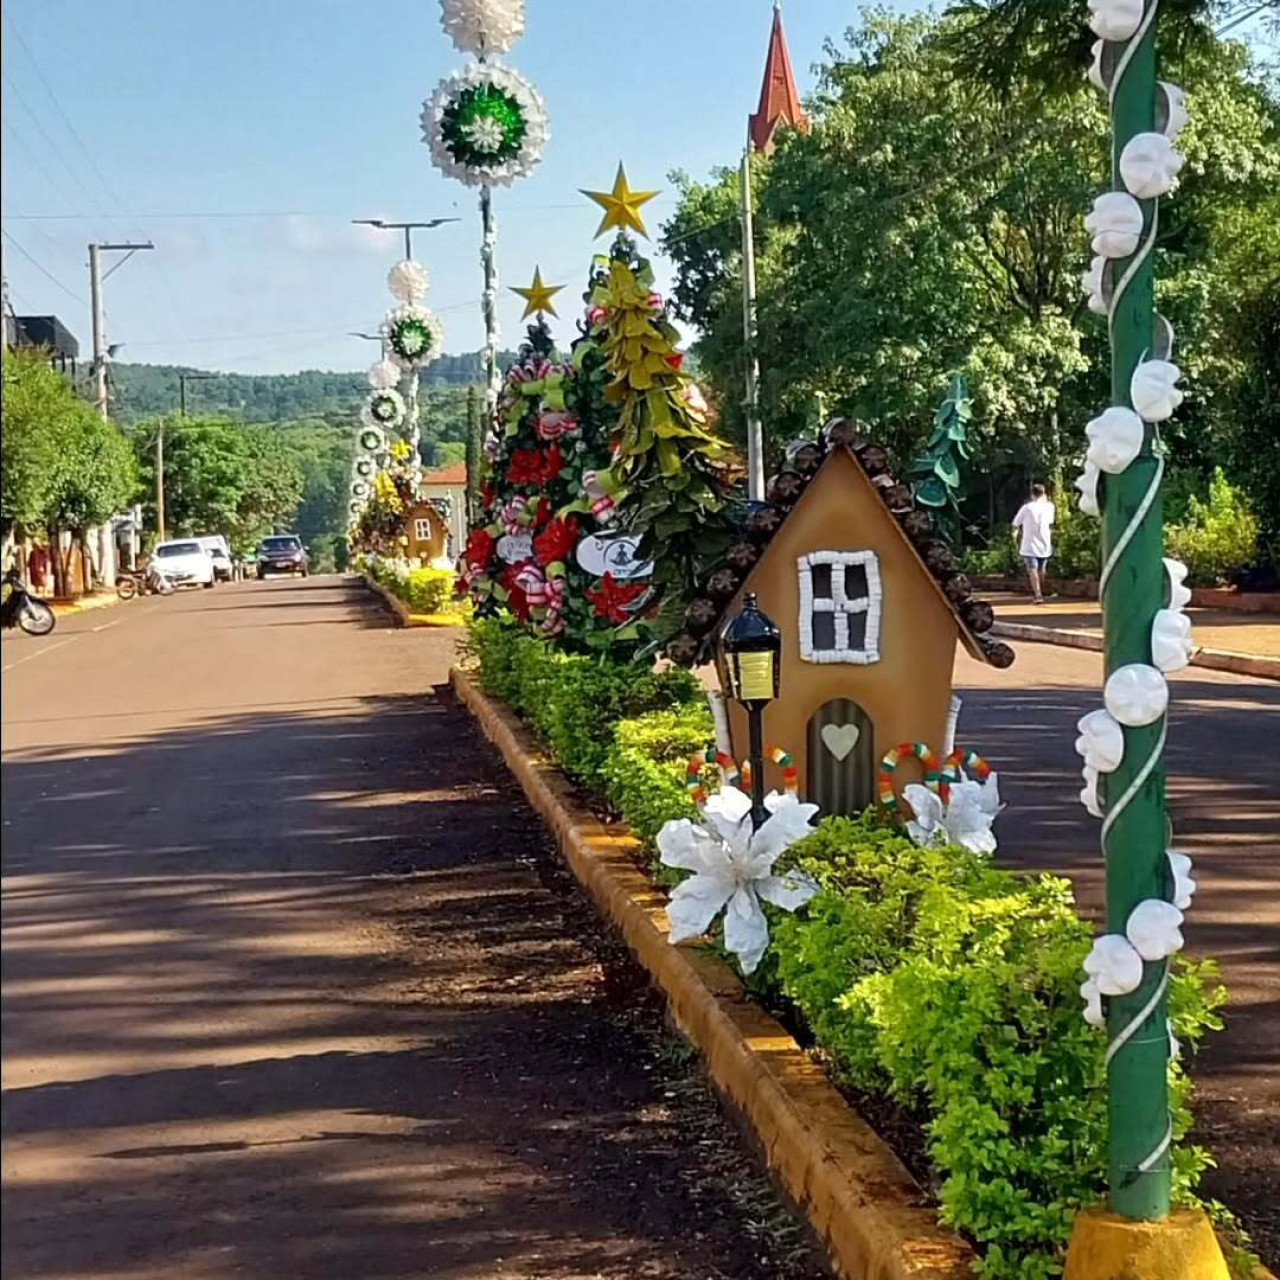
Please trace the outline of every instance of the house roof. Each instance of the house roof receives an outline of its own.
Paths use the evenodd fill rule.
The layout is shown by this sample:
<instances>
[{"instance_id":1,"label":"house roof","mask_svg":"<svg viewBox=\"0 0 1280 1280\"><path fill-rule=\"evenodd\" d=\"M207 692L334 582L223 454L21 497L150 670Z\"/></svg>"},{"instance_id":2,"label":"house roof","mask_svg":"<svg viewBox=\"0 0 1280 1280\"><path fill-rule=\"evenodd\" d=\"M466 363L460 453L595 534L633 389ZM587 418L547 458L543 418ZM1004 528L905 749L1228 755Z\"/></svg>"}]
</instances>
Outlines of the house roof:
<instances>
[{"instance_id":1,"label":"house roof","mask_svg":"<svg viewBox=\"0 0 1280 1280\"><path fill-rule=\"evenodd\" d=\"M684 628L667 643L666 654L675 663L689 667L708 657L729 605L788 518L802 494L821 472L826 461L835 451L846 451L869 481L892 516L896 530L954 618L962 645L972 657L997 667L1008 667L1015 659L1011 647L987 635L995 618L990 604L975 597L970 582L957 565L952 549L936 532L928 509L917 504L909 485L897 483L888 470L888 451L868 439L861 424L834 418L817 440L796 442L788 451L787 465L770 482L766 502L754 505L745 522L740 540L731 546L722 561L706 576L685 613Z\"/></svg>"},{"instance_id":2,"label":"house roof","mask_svg":"<svg viewBox=\"0 0 1280 1280\"><path fill-rule=\"evenodd\" d=\"M755 150L766 153L772 149L775 130L782 122L807 133L809 128L808 116L803 109L793 74L782 23L780 4L775 2L771 34L758 110L749 117L749 137Z\"/></svg>"},{"instance_id":3,"label":"house roof","mask_svg":"<svg viewBox=\"0 0 1280 1280\"><path fill-rule=\"evenodd\" d=\"M467 482L467 474L465 462L460 462L435 470L424 473L421 478L421 483L426 484L465 486Z\"/></svg>"}]
</instances>

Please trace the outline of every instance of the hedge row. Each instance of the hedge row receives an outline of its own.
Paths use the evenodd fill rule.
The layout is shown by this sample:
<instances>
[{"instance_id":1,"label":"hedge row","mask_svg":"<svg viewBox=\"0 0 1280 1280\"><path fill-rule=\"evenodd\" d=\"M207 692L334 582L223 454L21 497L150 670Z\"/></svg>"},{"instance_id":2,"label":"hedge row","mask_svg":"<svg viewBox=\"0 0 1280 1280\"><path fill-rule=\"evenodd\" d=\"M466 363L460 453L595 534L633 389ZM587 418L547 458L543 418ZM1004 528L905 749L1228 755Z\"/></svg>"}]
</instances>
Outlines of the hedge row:
<instances>
[{"instance_id":1,"label":"hedge row","mask_svg":"<svg viewBox=\"0 0 1280 1280\"><path fill-rule=\"evenodd\" d=\"M786 999L801 1015L835 1078L846 1086L891 1100L921 1120L941 1219L970 1237L982 1252L977 1274L992 1280L1038 1280L1059 1275L1074 1213L1104 1195L1106 1112L1103 1035L1084 1024L1078 989L1093 930L1074 910L1070 883L1056 876L1018 876L962 849L924 850L870 812L858 819L827 818L785 858L813 874L822 891L794 917L768 907L773 945L750 984L765 1000ZM467 641L484 691L516 710L568 775L629 823L650 846L663 821L696 815L685 786L685 762L713 736L702 686L689 673L560 654L509 621L474 621ZM1215 1012L1226 999L1213 962L1181 962L1171 987L1172 1028L1186 1053L1221 1022ZM1201 1148L1179 1142L1174 1149L1175 1192L1179 1203L1196 1203L1195 1187L1211 1159ZM1175 1139L1190 1126L1189 1078L1176 1060L1170 1067ZM1244 1275L1250 1258L1242 1249L1235 1260Z\"/></svg>"}]
</instances>

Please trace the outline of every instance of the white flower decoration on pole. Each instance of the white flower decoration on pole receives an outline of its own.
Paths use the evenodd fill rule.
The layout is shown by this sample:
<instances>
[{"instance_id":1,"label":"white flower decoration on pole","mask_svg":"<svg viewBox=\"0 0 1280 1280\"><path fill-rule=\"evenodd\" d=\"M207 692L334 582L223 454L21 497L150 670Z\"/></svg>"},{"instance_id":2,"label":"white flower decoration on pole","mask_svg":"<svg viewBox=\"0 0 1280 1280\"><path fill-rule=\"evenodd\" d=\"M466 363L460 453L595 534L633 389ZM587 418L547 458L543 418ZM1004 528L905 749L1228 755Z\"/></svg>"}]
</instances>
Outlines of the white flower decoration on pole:
<instances>
[{"instance_id":1,"label":"white flower decoration on pole","mask_svg":"<svg viewBox=\"0 0 1280 1280\"><path fill-rule=\"evenodd\" d=\"M1186 668L1195 652L1195 646L1190 637L1192 621L1181 610L1163 609L1157 612L1152 623L1151 648L1153 664L1166 674Z\"/></svg>"},{"instance_id":2,"label":"white flower decoration on pole","mask_svg":"<svg viewBox=\"0 0 1280 1280\"><path fill-rule=\"evenodd\" d=\"M405 369L411 370L426 365L439 354L443 344L443 326L437 317L425 307L405 302L389 312L381 325L381 330L393 359Z\"/></svg>"},{"instance_id":3,"label":"white flower decoration on pole","mask_svg":"<svg viewBox=\"0 0 1280 1280\"><path fill-rule=\"evenodd\" d=\"M368 371L367 378L369 386L375 390L383 390L397 387L400 380L403 375L403 370L394 360L384 359L371 366Z\"/></svg>"},{"instance_id":4,"label":"white flower decoration on pole","mask_svg":"<svg viewBox=\"0 0 1280 1280\"><path fill-rule=\"evenodd\" d=\"M1121 177L1129 192L1140 199L1152 199L1171 192L1184 159L1163 133L1148 132L1134 135L1123 149L1119 163Z\"/></svg>"},{"instance_id":5,"label":"white flower decoration on pole","mask_svg":"<svg viewBox=\"0 0 1280 1280\"><path fill-rule=\"evenodd\" d=\"M1149 422L1163 422L1173 415L1184 399L1183 393L1176 385L1182 373L1177 365L1166 360L1152 359L1137 364L1131 379L1130 394L1134 408L1141 418Z\"/></svg>"},{"instance_id":6,"label":"white flower decoration on pole","mask_svg":"<svg viewBox=\"0 0 1280 1280\"><path fill-rule=\"evenodd\" d=\"M992 772L985 782L963 779L950 785L946 806L937 793L919 784L910 784L903 788L903 796L915 815L907 824L908 834L914 842L923 847L959 846L976 853L991 853L997 849L997 840L992 828L995 819L1004 807L999 799L998 775Z\"/></svg>"},{"instance_id":7,"label":"white flower decoration on pole","mask_svg":"<svg viewBox=\"0 0 1280 1280\"><path fill-rule=\"evenodd\" d=\"M1126 41L1135 34L1141 24L1144 11L1143 0L1089 0L1090 16L1088 22L1090 29L1103 40L1117 42Z\"/></svg>"},{"instance_id":8,"label":"white flower decoration on pole","mask_svg":"<svg viewBox=\"0 0 1280 1280\"><path fill-rule=\"evenodd\" d=\"M1086 460L1082 474L1074 481L1074 487L1079 491L1079 507L1082 512L1095 517L1101 515L1097 488L1100 472L1095 462Z\"/></svg>"},{"instance_id":9,"label":"white flower decoration on pole","mask_svg":"<svg viewBox=\"0 0 1280 1280\"><path fill-rule=\"evenodd\" d=\"M1168 604L1169 609L1181 610L1191 601L1192 591L1184 585L1189 570L1181 561L1165 556L1163 560L1169 582L1170 598Z\"/></svg>"},{"instance_id":10,"label":"white flower decoration on pole","mask_svg":"<svg viewBox=\"0 0 1280 1280\"><path fill-rule=\"evenodd\" d=\"M1086 1002L1085 1018L1091 1025L1104 1026L1101 997L1126 994L1136 989L1141 983L1143 971L1142 959L1127 938L1118 934L1108 934L1097 937L1083 964L1088 979L1080 988L1080 993Z\"/></svg>"},{"instance_id":11,"label":"white flower decoration on pole","mask_svg":"<svg viewBox=\"0 0 1280 1280\"><path fill-rule=\"evenodd\" d=\"M1086 424L1086 433L1090 441L1087 456L1099 470L1112 474L1118 474L1126 469L1138 454L1143 444L1145 429L1142 419L1133 410L1118 406L1112 406Z\"/></svg>"},{"instance_id":12,"label":"white flower decoration on pole","mask_svg":"<svg viewBox=\"0 0 1280 1280\"><path fill-rule=\"evenodd\" d=\"M1106 316L1109 311L1109 291L1106 271L1109 259L1100 253L1092 258L1090 268L1081 275L1082 288L1088 299L1088 308L1096 314Z\"/></svg>"},{"instance_id":13,"label":"white flower decoration on pole","mask_svg":"<svg viewBox=\"0 0 1280 1280\"><path fill-rule=\"evenodd\" d=\"M750 796L735 787L725 786L701 807L702 823L682 819L667 822L656 836L662 864L695 872L674 889L667 908L671 944L704 934L720 911L725 910L725 946L737 955L743 974L752 974L767 948L769 939L767 920L760 905L760 899L791 912L815 896L818 886L803 873L773 874L773 864L784 850L811 831L810 820L818 813L817 805L800 803L794 796L772 793L764 800L770 815L757 831L752 828Z\"/></svg>"},{"instance_id":14,"label":"white flower decoration on pole","mask_svg":"<svg viewBox=\"0 0 1280 1280\"><path fill-rule=\"evenodd\" d=\"M1100 772L1111 772L1118 768L1124 757L1124 738L1122 726L1107 710L1101 708L1087 714L1078 721L1079 736L1075 744L1076 749L1088 766Z\"/></svg>"},{"instance_id":15,"label":"white flower decoration on pole","mask_svg":"<svg viewBox=\"0 0 1280 1280\"><path fill-rule=\"evenodd\" d=\"M1185 108L1185 93L1180 87L1170 83L1162 81L1158 82L1157 111L1156 115L1158 129L1172 142L1176 139L1189 120L1189 115Z\"/></svg>"},{"instance_id":16,"label":"white flower decoration on pole","mask_svg":"<svg viewBox=\"0 0 1280 1280\"><path fill-rule=\"evenodd\" d=\"M490 54L508 51L523 32L525 24L524 0L441 0L441 25L457 49L465 53Z\"/></svg>"},{"instance_id":17,"label":"white flower decoration on pole","mask_svg":"<svg viewBox=\"0 0 1280 1280\"><path fill-rule=\"evenodd\" d=\"M361 410L361 422L367 428L379 429L386 428L396 429L404 419L407 409L404 399L395 388L381 388L372 390Z\"/></svg>"},{"instance_id":18,"label":"white flower decoration on pole","mask_svg":"<svg viewBox=\"0 0 1280 1280\"><path fill-rule=\"evenodd\" d=\"M1124 192L1110 191L1098 196L1090 213L1085 217L1084 225L1092 237L1092 249L1095 254L1114 259L1127 257L1134 253L1139 243L1144 225L1142 209L1135 197Z\"/></svg>"},{"instance_id":19,"label":"white flower decoration on pole","mask_svg":"<svg viewBox=\"0 0 1280 1280\"><path fill-rule=\"evenodd\" d=\"M1079 800L1091 816L1100 819L1104 817L1098 792L1099 770L1095 767L1086 764L1081 772L1085 784L1079 793Z\"/></svg>"},{"instance_id":20,"label":"white flower decoration on pole","mask_svg":"<svg viewBox=\"0 0 1280 1280\"><path fill-rule=\"evenodd\" d=\"M1184 920L1183 912L1172 903L1157 899L1146 899L1138 904L1131 913L1126 924L1126 936L1139 955L1145 960L1154 962L1168 957L1183 949L1184 941L1180 928Z\"/></svg>"},{"instance_id":21,"label":"white flower decoration on pole","mask_svg":"<svg viewBox=\"0 0 1280 1280\"><path fill-rule=\"evenodd\" d=\"M1167 850L1167 856L1173 881L1173 905L1184 912L1190 908L1197 886L1192 874L1192 860L1189 856L1173 850Z\"/></svg>"},{"instance_id":22,"label":"white flower decoration on pole","mask_svg":"<svg viewBox=\"0 0 1280 1280\"><path fill-rule=\"evenodd\" d=\"M1153 723L1165 713L1168 703L1168 686L1161 672L1154 667L1143 663L1131 663L1116 669L1105 683L1104 698L1107 710L1121 724L1130 727L1138 727Z\"/></svg>"},{"instance_id":23,"label":"white flower decoration on pole","mask_svg":"<svg viewBox=\"0 0 1280 1280\"><path fill-rule=\"evenodd\" d=\"M425 299L429 283L428 272L422 264L412 259L405 259L396 264L388 271L387 282L390 293L401 303L420 304Z\"/></svg>"},{"instance_id":24,"label":"white flower decoration on pole","mask_svg":"<svg viewBox=\"0 0 1280 1280\"><path fill-rule=\"evenodd\" d=\"M1108 86L1105 73L1104 58L1108 43L1103 39L1098 39L1091 47L1091 64L1088 74L1088 79L1100 92L1107 93Z\"/></svg>"}]
</instances>

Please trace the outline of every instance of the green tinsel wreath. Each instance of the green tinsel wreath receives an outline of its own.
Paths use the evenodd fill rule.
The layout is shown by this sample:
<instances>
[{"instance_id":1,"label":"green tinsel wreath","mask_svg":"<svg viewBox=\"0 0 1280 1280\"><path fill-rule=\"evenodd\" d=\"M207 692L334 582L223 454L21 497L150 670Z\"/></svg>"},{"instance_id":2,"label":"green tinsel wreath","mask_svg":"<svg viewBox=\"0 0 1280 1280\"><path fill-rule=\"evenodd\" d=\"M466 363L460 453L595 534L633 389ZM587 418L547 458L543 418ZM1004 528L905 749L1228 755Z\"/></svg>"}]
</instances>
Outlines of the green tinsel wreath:
<instances>
[{"instance_id":1,"label":"green tinsel wreath","mask_svg":"<svg viewBox=\"0 0 1280 1280\"><path fill-rule=\"evenodd\" d=\"M491 84L480 84L463 90L444 110L441 120L441 135L454 160L463 165L485 168L509 160L519 153L527 128L524 110L514 96ZM501 135L490 145L476 139L475 133L483 130L487 122L496 127L493 131Z\"/></svg>"}]
</instances>

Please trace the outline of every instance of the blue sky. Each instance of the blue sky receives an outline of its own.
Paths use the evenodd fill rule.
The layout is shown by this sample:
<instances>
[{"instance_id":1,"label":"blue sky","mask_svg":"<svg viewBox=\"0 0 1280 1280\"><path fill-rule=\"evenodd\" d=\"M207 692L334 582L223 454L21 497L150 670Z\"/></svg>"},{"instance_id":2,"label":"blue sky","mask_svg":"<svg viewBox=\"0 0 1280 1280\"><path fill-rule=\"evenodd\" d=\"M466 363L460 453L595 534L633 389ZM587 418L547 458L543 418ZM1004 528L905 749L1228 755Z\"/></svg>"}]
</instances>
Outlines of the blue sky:
<instances>
[{"instance_id":1,"label":"blue sky","mask_svg":"<svg viewBox=\"0 0 1280 1280\"><path fill-rule=\"evenodd\" d=\"M373 347L346 334L375 327L388 303L384 273L399 258L398 239L350 226L351 217L417 218L457 214L463 221L420 235L414 250L433 275L428 303L442 315L450 352L481 345L476 193L440 176L420 139L418 112L440 78L465 62L438 28L436 0L384 0L379 4L308 0L5 0L3 166L4 267L18 314L55 312L89 348L86 245L91 240L154 239L157 251L136 256L107 281L108 340L125 344L118 358L255 372L363 368ZM661 187L673 167L704 175L714 165L734 162L759 91L771 17L771 0L634 0L630 5L528 0L528 30L507 59L541 88L551 117L552 139L534 176L496 194L502 284L527 284L537 262L548 280L569 285L559 331L567 336L590 258L599 211L577 189L609 187L620 158L634 187ZM789 0L783 16L801 92L807 91L825 36L840 34L858 12L848 0ZM504 342L518 339L521 302L505 290L501 313ZM673 209L670 193L647 206L651 231Z\"/></svg>"}]
</instances>

